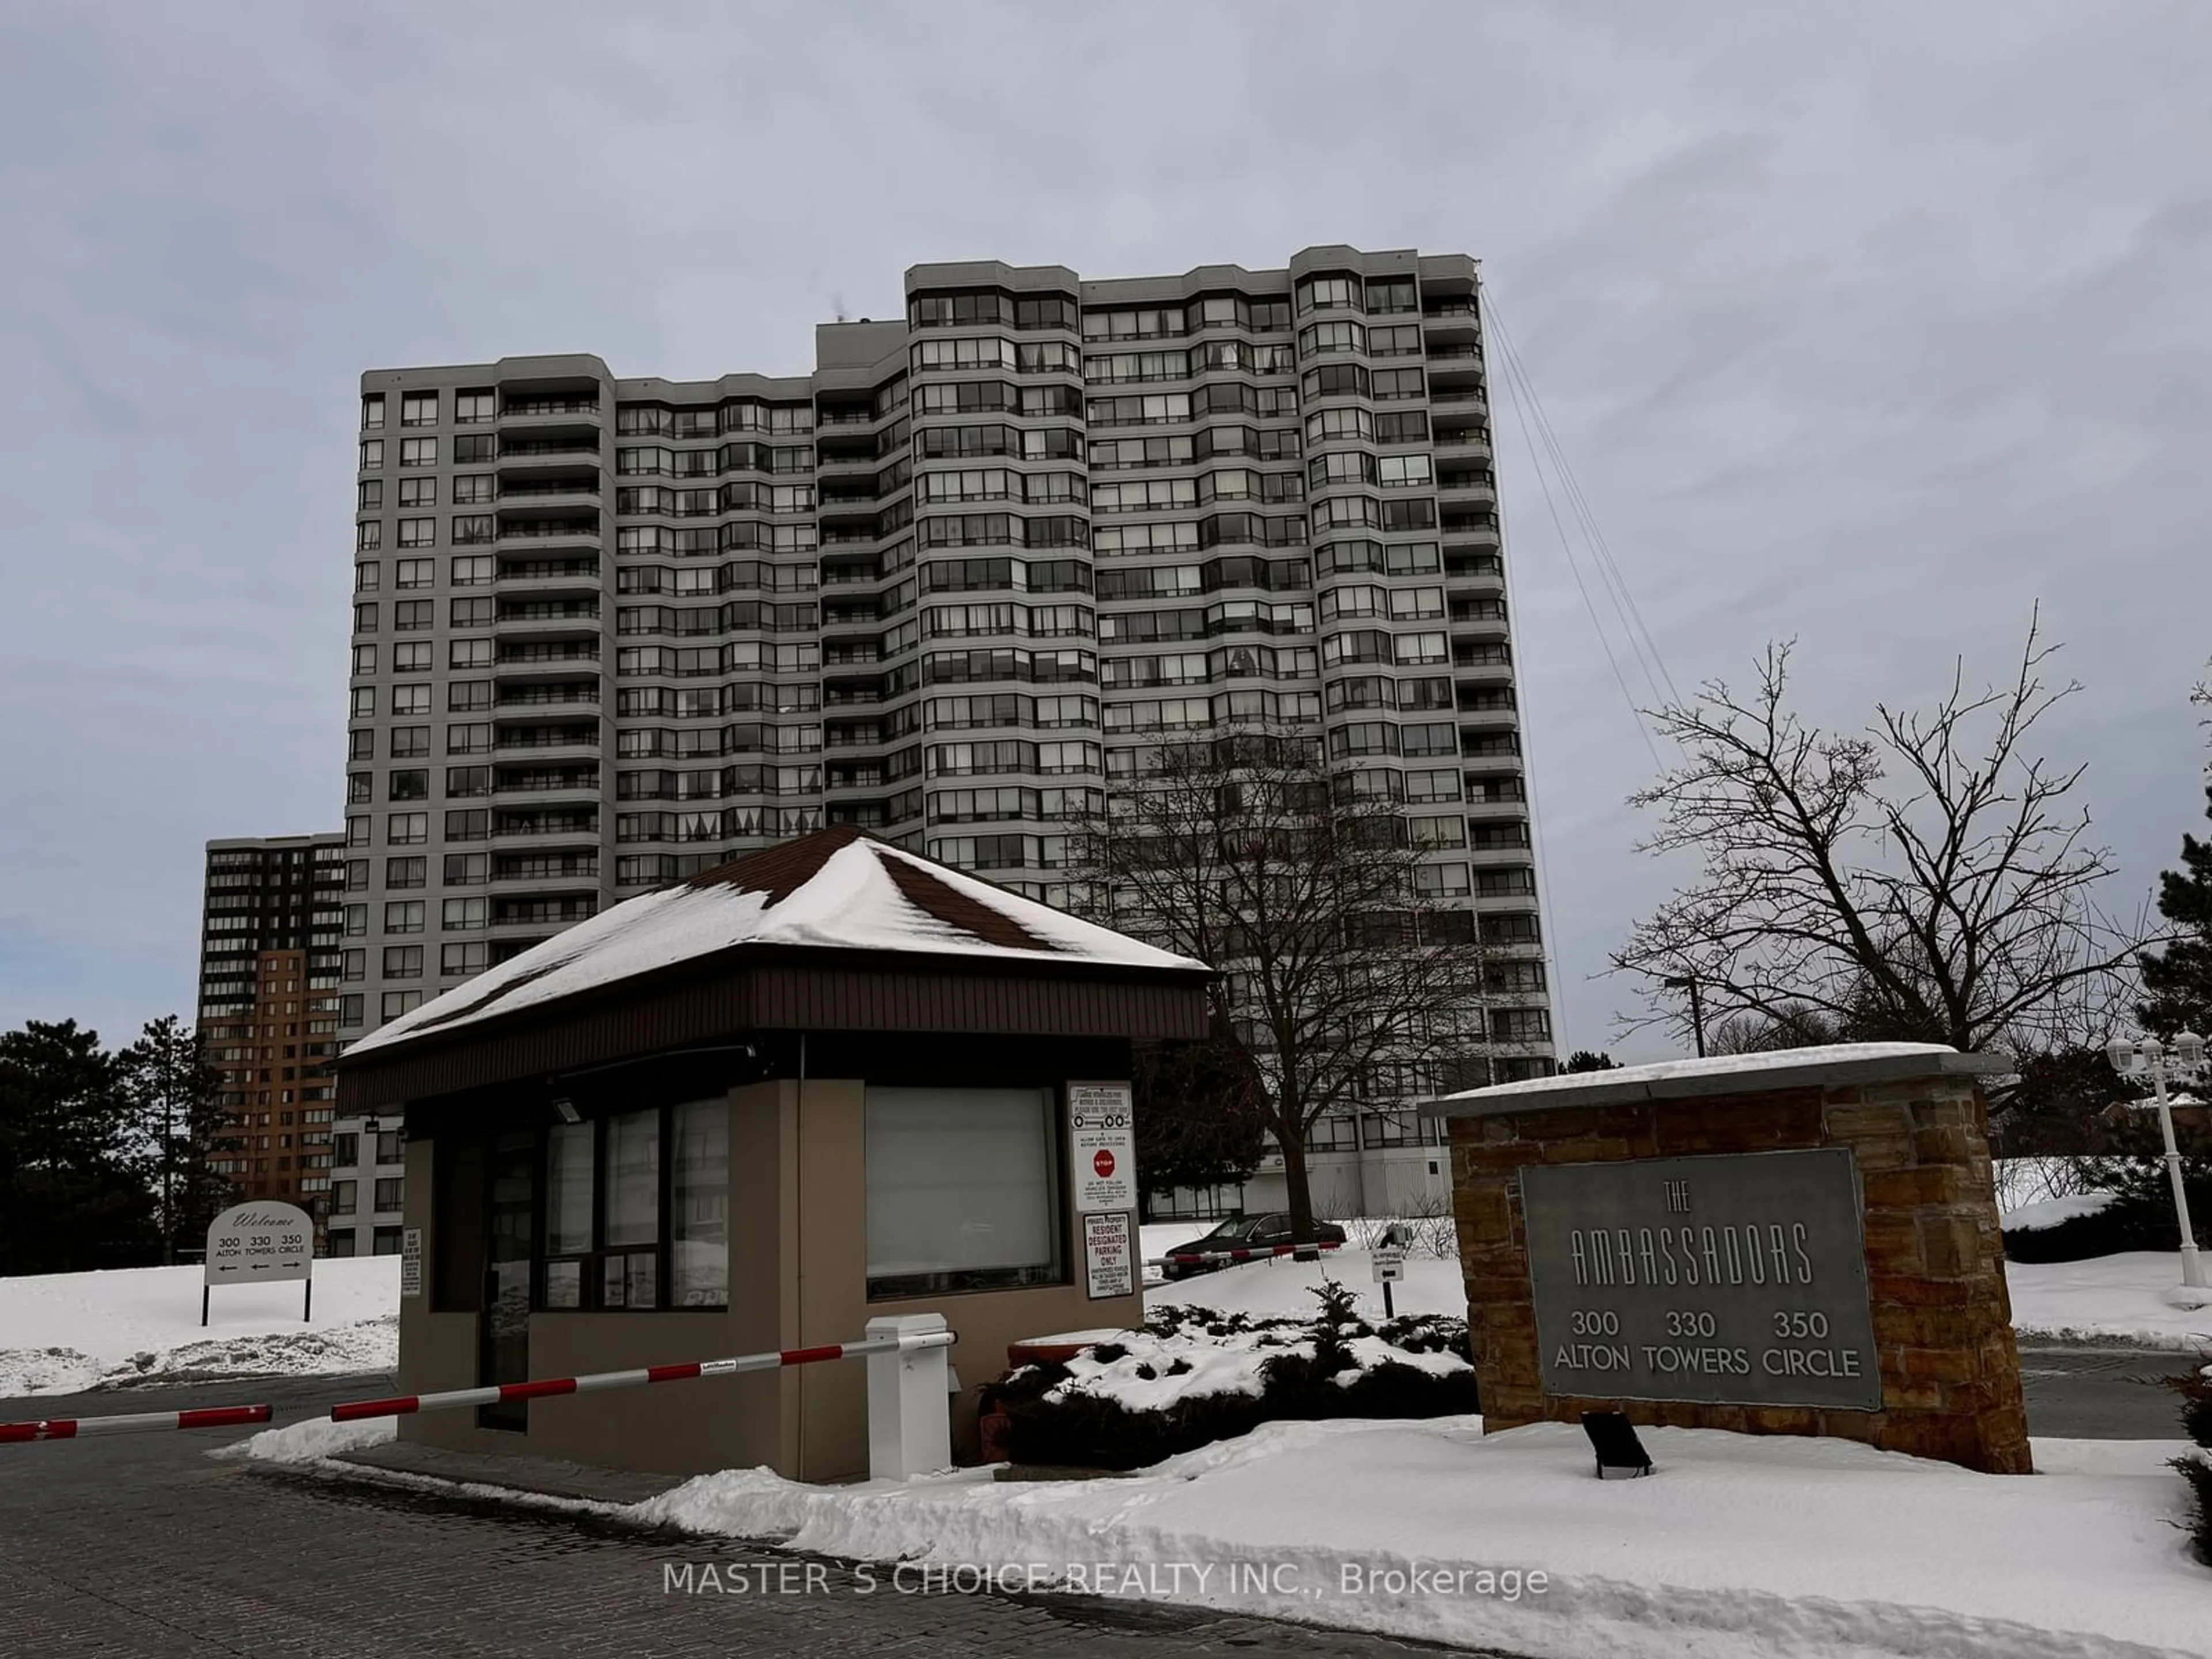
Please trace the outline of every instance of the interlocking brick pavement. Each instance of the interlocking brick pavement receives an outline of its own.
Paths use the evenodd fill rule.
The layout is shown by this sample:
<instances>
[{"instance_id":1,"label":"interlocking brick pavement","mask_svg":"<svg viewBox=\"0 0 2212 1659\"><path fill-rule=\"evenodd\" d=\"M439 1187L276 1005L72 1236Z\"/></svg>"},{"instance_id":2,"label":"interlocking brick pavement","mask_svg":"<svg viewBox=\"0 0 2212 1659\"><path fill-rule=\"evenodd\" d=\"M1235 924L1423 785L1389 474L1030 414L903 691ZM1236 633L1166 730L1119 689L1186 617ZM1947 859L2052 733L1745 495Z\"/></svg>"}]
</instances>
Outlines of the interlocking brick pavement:
<instances>
[{"instance_id":1,"label":"interlocking brick pavement","mask_svg":"<svg viewBox=\"0 0 2212 1659\"><path fill-rule=\"evenodd\" d=\"M969 1595L861 1595L849 1565L822 1562L819 1592L798 1595L667 1594L663 1564L791 1565L793 1556L720 1541L644 1533L585 1517L308 1476L276 1475L204 1454L236 1433L155 1434L0 1448L0 1654L45 1659L168 1658L437 1659L479 1655L817 1656L1004 1656L1006 1659L1176 1659L1200 1655L1283 1655L1288 1659L1371 1659L1438 1650L1377 1638L1129 1602ZM270 1400L283 1424L365 1391L359 1379L97 1395L0 1403L0 1419L163 1408L171 1398L194 1406Z\"/></svg>"}]
</instances>

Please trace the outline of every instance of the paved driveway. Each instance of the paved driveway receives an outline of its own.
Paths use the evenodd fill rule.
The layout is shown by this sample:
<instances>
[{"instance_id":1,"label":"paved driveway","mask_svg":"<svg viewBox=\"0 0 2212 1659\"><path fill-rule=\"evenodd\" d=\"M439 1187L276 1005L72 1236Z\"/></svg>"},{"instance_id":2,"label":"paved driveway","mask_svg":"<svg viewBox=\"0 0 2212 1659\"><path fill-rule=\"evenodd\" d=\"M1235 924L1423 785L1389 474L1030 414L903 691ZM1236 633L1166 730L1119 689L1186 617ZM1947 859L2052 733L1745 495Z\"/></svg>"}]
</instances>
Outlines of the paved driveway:
<instances>
[{"instance_id":1,"label":"paved driveway","mask_svg":"<svg viewBox=\"0 0 2212 1659\"><path fill-rule=\"evenodd\" d=\"M1096 1659L1242 1654L1302 1659L1368 1659L1435 1650L1385 1640L1133 1604L967 1595L860 1595L849 1571L826 1563L811 1594L669 1594L665 1565L716 1562L726 1584L733 1565L774 1574L794 1563L790 1555L627 1530L573 1518L259 1473L203 1453L235 1433L196 1431L0 1447L0 1655L74 1659L76 1656L331 1656L335 1659L445 1659L459 1655L836 1656ZM383 1378L112 1393L0 1404L0 1418L75 1415L270 1400L281 1424L382 1387Z\"/></svg>"}]
</instances>

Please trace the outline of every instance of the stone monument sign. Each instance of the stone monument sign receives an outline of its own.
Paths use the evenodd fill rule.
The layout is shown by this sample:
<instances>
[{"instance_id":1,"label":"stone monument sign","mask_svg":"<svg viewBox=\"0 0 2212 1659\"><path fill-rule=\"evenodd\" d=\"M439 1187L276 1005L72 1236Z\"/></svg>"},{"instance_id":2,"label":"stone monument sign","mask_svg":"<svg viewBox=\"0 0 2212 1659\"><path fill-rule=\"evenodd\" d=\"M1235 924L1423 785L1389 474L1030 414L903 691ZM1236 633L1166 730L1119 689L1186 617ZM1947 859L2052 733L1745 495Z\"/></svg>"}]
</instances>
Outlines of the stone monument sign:
<instances>
[{"instance_id":1,"label":"stone monument sign","mask_svg":"<svg viewBox=\"0 0 2212 1659\"><path fill-rule=\"evenodd\" d=\"M1931 1044L1865 1044L1620 1069L1499 1085L1431 1103L1450 1122L1455 1200L1484 1420L1492 1428L1615 1408L1642 1424L1842 1436L1995 1473L2027 1472L2029 1458L1981 1095L1974 1079L2003 1063Z\"/></svg>"}]
</instances>

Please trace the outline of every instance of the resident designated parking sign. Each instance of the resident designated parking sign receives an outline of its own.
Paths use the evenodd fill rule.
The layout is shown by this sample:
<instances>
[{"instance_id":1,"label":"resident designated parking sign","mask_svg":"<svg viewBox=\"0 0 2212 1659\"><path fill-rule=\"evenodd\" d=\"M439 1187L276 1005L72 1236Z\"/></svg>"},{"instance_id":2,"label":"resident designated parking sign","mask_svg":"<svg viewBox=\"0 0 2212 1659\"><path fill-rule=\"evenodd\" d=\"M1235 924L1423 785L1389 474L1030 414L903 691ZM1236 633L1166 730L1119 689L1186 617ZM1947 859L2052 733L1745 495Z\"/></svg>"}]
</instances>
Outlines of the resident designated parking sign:
<instances>
[{"instance_id":1,"label":"resident designated parking sign","mask_svg":"<svg viewBox=\"0 0 2212 1659\"><path fill-rule=\"evenodd\" d=\"M1084 1216L1086 1276L1089 1299L1099 1299L1131 1295L1136 1289L1130 1215L1125 1212L1090 1214Z\"/></svg>"},{"instance_id":2,"label":"resident designated parking sign","mask_svg":"<svg viewBox=\"0 0 2212 1659\"><path fill-rule=\"evenodd\" d=\"M1127 1083L1071 1083L1067 1087L1072 1169L1077 1212L1086 1215L1103 1212L1129 1212L1137 1209L1132 1093Z\"/></svg>"}]
</instances>

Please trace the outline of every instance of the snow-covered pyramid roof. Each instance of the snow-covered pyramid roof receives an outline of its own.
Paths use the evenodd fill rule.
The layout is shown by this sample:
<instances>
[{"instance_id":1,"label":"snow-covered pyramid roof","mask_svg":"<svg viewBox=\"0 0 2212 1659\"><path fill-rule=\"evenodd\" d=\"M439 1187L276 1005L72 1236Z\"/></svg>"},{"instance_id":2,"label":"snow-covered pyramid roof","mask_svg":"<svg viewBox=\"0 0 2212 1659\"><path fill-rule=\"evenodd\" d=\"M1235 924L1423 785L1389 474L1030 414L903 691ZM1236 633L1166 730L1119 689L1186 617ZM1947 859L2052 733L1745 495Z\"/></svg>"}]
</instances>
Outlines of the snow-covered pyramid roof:
<instances>
[{"instance_id":1,"label":"snow-covered pyramid roof","mask_svg":"<svg viewBox=\"0 0 2212 1659\"><path fill-rule=\"evenodd\" d=\"M848 827L836 827L744 855L672 887L635 897L566 931L387 1024L349 1048L349 1055L382 1048L414 1036L447 1031L738 947L847 950L1071 966L1204 974L1206 965L1067 915Z\"/></svg>"}]
</instances>

